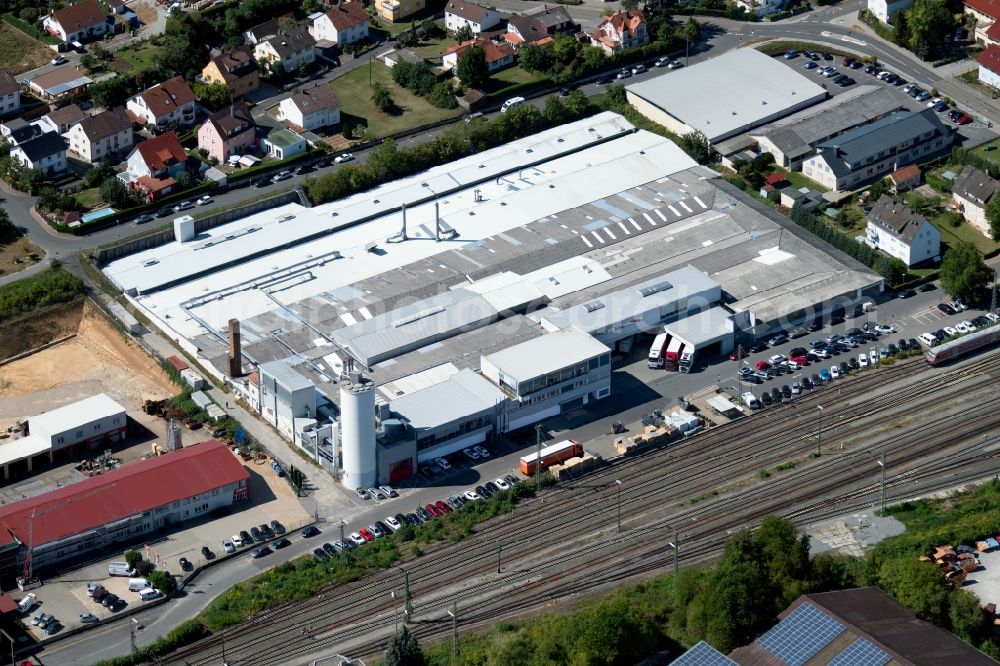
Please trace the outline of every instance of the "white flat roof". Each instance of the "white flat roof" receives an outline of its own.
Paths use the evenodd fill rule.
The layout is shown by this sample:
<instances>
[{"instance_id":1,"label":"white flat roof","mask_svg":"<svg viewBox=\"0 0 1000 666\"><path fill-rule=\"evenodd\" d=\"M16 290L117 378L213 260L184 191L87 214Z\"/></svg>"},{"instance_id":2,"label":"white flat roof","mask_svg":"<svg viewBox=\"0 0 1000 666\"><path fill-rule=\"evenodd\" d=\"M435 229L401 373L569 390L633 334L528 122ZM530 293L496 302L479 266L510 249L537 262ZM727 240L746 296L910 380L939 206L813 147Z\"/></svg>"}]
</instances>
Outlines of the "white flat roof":
<instances>
[{"instance_id":1,"label":"white flat roof","mask_svg":"<svg viewBox=\"0 0 1000 666\"><path fill-rule=\"evenodd\" d=\"M591 358L610 351L608 347L587 333L571 329L547 334L484 357L484 359L504 373L520 382L568 367Z\"/></svg>"},{"instance_id":2,"label":"white flat roof","mask_svg":"<svg viewBox=\"0 0 1000 666\"><path fill-rule=\"evenodd\" d=\"M808 103L824 100L827 93L820 85L779 61L752 48L741 48L720 55L698 64L626 86L627 91L648 101L690 127L703 133L712 142L726 138L739 130L748 129L795 110Z\"/></svg>"},{"instance_id":3,"label":"white flat roof","mask_svg":"<svg viewBox=\"0 0 1000 666\"><path fill-rule=\"evenodd\" d=\"M731 314L725 309L721 307L714 307L707 310L681 319L666 325L666 330L674 335L699 348L704 345L713 343L724 337L733 335L734 327Z\"/></svg>"},{"instance_id":4,"label":"white flat roof","mask_svg":"<svg viewBox=\"0 0 1000 666\"><path fill-rule=\"evenodd\" d=\"M71 404L29 418L29 429L32 434L49 435L68 431L78 426L96 421L103 418L125 413L126 409L105 394L100 393Z\"/></svg>"},{"instance_id":5,"label":"white flat roof","mask_svg":"<svg viewBox=\"0 0 1000 666\"><path fill-rule=\"evenodd\" d=\"M441 219L459 234L446 242L434 242L435 210L434 202L406 208L409 241L389 244L384 241L401 229L401 214L396 211L289 248L280 249L289 238L306 236L347 219L359 219L376 209L371 197L395 196L400 201L414 201L416 193L400 194L402 186L356 195L345 200L308 208L292 203L211 230L192 243L172 243L131 255L109 264L103 271L122 289L148 290L167 282L175 282L175 286L135 297L135 301L160 323L161 328L189 339L207 331L179 306L190 301L190 311L215 331L224 331L230 317L245 319L268 312L285 318L263 287L271 279L273 297L286 304L342 289L350 291L355 283L452 250L472 247L536 220L695 166L694 162L669 139L640 130L498 178L438 199ZM554 145L568 151L580 134L610 137L631 126L618 116L602 115L559 128L546 139ZM448 166L447 173L431 173L408 180L409 186L426 192L421 183L447 179L446 187L470 180L469 170L479 173L492 167L487 155L475 155ZM536 143L513 142L521 147L496 155L506 167L536 159L543 149ZM193 276L206 266L232 265L205 276ZM251 260L241 258L270 249L274 251ZM224 240L207 248L203 241L213 238ZM378 243L378 254L365 249L370 243ZM559 295L539 286L551 298ZM295 220L279 221L290 214Z\"/></svg>"},{"instance_id":6,"label":"white flat roof","mask_svg":"<svg viewBox=\"0 0 1000 666\"><path fill-rule=\"evenodd\" d=\"M488 380L468 368L454 374L444 381L394 399L390 403L390 410L402 417L418 430L439 427L493 408L506 399L505 394Z\"/></svg>"},{"instance_id":7,"label":"white flat roof","mask_svg":"<svg viewBox=\"0 0 1000 666\"><path fill-rule=\"evenodd\" d=\"M21 438L3 441L0 445L0 466L26 459L30 457L50 450L51 446L50 442L43 437L32 435Z\"/></svg>"}]
</instances>

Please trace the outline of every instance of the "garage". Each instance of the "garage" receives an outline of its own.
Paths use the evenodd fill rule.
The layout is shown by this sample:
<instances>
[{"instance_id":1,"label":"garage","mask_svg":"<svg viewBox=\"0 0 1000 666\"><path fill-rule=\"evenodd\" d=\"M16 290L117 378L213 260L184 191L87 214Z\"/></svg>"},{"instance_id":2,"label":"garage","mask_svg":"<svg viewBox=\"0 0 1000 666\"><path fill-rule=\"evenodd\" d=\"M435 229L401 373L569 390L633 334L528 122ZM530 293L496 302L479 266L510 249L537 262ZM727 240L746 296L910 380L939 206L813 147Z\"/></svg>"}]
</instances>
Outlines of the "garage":
<instances>
[{"instance_id":1,"label":"garage","mask_svg":"<svg viewBox=\"0 0 1000 666\"><path fill-rule=\"evenodd\" d=\"M721 307L715 307L666 325L665 330L669 338L670 349L677 355L679 372L692 372L699 354L702 358L728 354L734 349L735 331L735 315Z\"/></svg>"}]
</instances>

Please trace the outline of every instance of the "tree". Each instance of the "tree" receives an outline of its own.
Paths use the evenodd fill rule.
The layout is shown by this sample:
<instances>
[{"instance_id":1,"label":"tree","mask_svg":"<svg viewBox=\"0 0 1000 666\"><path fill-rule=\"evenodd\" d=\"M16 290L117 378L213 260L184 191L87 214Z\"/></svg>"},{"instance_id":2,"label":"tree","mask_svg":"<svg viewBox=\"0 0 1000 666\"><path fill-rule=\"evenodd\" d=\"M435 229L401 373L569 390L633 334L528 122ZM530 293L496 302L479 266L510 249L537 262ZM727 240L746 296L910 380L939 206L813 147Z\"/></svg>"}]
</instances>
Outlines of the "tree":
<instances>
[{"instance_id":1,"label":"tree","mask_svg":"<svg viewBox=\"0 0 1000 666\"><path fill-rule=\"evenodd\" d=\"M221 109L230 103L231 99L230 92L227 86L219 83L208 85L196 83L193 90L203 105L214 111Z\"/></svg>"},{"instance_id":2,"label":"tree","mask_svg":"<svg viewBox=\"0 0 1000 666\"><path fill-rule=\"evenodd\" d=\"M705 164L709 161L710 153L710 145L706 136L698 130L679 136L679 145L686 153L700 164Z\"/></svg>"},{"instance_id":3,"label":"tree","mask_svg":"<svg viewBox=\"0 0 1000 666\"><path fill-rule=\"evenodd\" d=\"M913 5L907 13L907 21L910 34L908 44L910 50L923 59L928 59L934 56L937 45L943 44L945 35L949 34L954 28L954 17L945 0L915 0Z\"/></svg>"},{"instance_id":4,"label":"tree","mask_svg":"<svg viewBox=\"0 0 1000 666\"><path fill-rule=\"evenodd\" d=\"M379 82L375 82L372 87L372 92L371 99L376 108L384 113L391 113L395 111L396 105L387 87Z\"/></svg>"},{"instance_id":5,"label":"tree","mask_svg":"<svg viewBox=\"0 0 1000 666\"><path fill-rule=\"evenodd\" d=\"M997 241L1000 241L1000 196L994 196L986 207L985 214L989 227L992 238Z\"/></svg>"},{"instance_id":6,"label":"tree","mask_svg":"<svg viewBox=\"0 0 1000 666\"><path fill-rule=\"evenodd\" d=\"M471 28L468 24L463 24L454 34L454 38L457 44L461 44L473 38L473 34Z\"/></svg>"},{"instance_id":7,"label":"tree","mask_svg":"<svg viewBox=\"0 0 1000 666\"><path fill-rule=\"evenodd\" d=\"M920 561L909 555L904 555L897 558L885 561L881 566L878 573L878 585L923 618L941 625L947 612L947 596L946 581L937 567L930 563Z\"/></svg>"},{"instance_id":8,"label":"tree","mask_svg":"<svg viewBox=\"0 0 1000 666\"><path fill-rule=\"evenodd\" d=\"M945 254L940 269L942 287L947 293L968 303L976 303L981 299L992 276L991 270L985 263L981 254L973 244L966 242L961 242L951 247Z\"/></svg>"},{"instance_id":9,"label":"tree","mask_svg":"<svg viewBox=\"0 0 1000 666\"><path fill-rule=\"evenodd\" d=\"M106 156L101 161L86 172L84 176L84 181L87 187L97 187L107 179L115 175L114 168Z\"/></svg>"},{"instance_id":10,"label":"tree","mask_svg":"<svg viewBox=\"0 0 1000 666\"><path fill-rule=\"evenodd\" d=\"M192 185L192 181L191 174L185 169L180 172L176 178L178 189L183 190L188 188Z\"/></svg>"},{"instance_id":11,"label":"tree","mask_svg":"<svg viewBox=\"0 0 1000 666\"><path fill-rule=\"evenodd\" d=\"M91 70L99 63L93 54L86 53L81 56L80 61L80 65L87 70Z\"/></svg>"},{"instance_id":12,"label":"tree","mask_svg":"<svg viewBox=\"0 0 1000 666\"><path fill-rule=\"evenodd\" d=\"M571 115L566 106L560 98L556 96L550 96L546 99L543 114L550 123L558 125L569 122Z\"/></svg>"},{"instance_id":13,"label":"tree","mask_svg":"<svg viewBox=\"0 0 1000 666\"><path fill-rule=\"evenodd\" d=\"M137 568L138 563L143 559L142 553L138 551L133 550L125 551L124 558L129 567L134 569Z\"/></svg>"},{"instance_id":14,"label":"tree","mask_svg":"<svg viewBox=\"0 0 1000 666\"><path fill-rule=\"evenodd\" d=\"M134 80L129 77L119 75L93 84L89 88L90 97L96 105L106 107L120 106L129 97L136 92L136 86Z\"/></svg>"},{"instance_id":15,"label":"tree","mask_svg":"<svg viewBox=\"0 0 1000 666\"><path fill-rule=\"evenodd\" d=\"M520 666L531 663L534 652L534 646L531 640L523 632L502 634L496 637L493 644L487 652L486 665L491 666Z\"/></svg>"},{"instance_id":16,"label":"tree","mask_svg":"<svg viewBox=\"0 0 1000 666\"><path fill-rule=\"evenodd\" d=\"M594 665L631 664L638 663L655 647L656 641L654 628L648 617L644 616L637 608L624 599L601 602L584 613L577 628L577 638L573 646L574 662Z\"/></svg>"},{"instance_id":17,"label":"tree","mask_svg":"<svg viewBox=\"0 0 1000 666\"><path fill-rule=\"evenodd\" d=\"M131 194L127 186L116 177L109 177L100 185L100 194L102 199L108 204L112 206L125 206L132 203Z\"/></svg>"},{"instance_id":18,"label":"tree","mask_svg":"<svg viewBox=\"0 0 1000 666\"><path fill-rule=\"evenodd\" d=\"M154 570L147 577L148 581L152 587L158 590L164 595L168 595L176 589L176 581L172 575L165 571L159 570Z\"/></svg>"},{"instance_id":19,"label":"tree","mask_svg":"<svg viewBox=\"0 0 1000 666\"><path fill-rule=\"evenodd\" d=\"M15 231L15 227L11 220L6 210L0 208L0 238L12 235Z\"/></svg>"},{"instance_id":20,"label":"tree","mask_svg":"<svg viewBox=\"0 0 1000 666\"><path fill-rule=\"evenodd\" d=\"M898 11L893 16L891 22L894 29L893 36L894 43L905 48L908 44L911 35L907 15L905 11Z\"/></svg>"},{"instance_id":21,"label":"tree","mask_svg":"<svg viewBox=\"0 0 1000 666\"><path fill-rule=\"evenodd\" d=\"M486 61L485 51L478 47L473 47L464 50L458 58L457 69L457 74L462 83L472 88L483 88L488 77L488 69Z\"/></svg>"},{"instance_id":22,"label":"tree","mask_svg":"<svg viewBox=\"0 0 1000 666\"><path fill-rule=\"evenodd\" d=\"M679 36L689 43L698 43L701 39L701 26L693 17L689 17L688 21L684 25L679 32Z\"/></svg>"},{"instance_id":23,"label":"tree","mask_svg":"<svg viewBox=\"0 0 1000 666\"><path fill-rule=\"evenodd\" d=\"M530 43L522 46L518 53L518 58L519 66L526 71L531 72L547 72L551 66L554 60L551 45L541 45Z\"/></svg>"},{"instance_id":24,"label":"tree","mask_svg":"<svg viewBox=\"0 0 1000 666\"><path fill-rule=\"evenodd\" d=\"M398 632L393 635L387 648L383 662L384 666L425 666L426 660L416 638L409 631L405 624Z\"/></svg>"},{"instance_id":25,"label":"tree","mask_svg":"<svg viewBox=\"0 0 1000 666\"><path fill-rule=\"evenodd\" d=\"M626 11L632 11L638 9L639 5L638 0L621 0L620 4L622 9Z\"/></svg>"}]
</instances>

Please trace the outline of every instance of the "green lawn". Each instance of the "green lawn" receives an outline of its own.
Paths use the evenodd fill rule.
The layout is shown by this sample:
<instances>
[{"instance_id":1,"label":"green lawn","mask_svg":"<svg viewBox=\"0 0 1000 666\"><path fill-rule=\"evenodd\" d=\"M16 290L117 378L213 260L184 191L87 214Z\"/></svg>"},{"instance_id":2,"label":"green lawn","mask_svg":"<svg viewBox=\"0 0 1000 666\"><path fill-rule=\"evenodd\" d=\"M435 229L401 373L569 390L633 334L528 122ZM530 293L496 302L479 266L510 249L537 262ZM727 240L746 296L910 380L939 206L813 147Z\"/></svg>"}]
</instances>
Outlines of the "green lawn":
<instances>
[{"instance_id":1,"label":"green lawn","mask_svg":"<svg viewBox=\"0 0 1000 666\"><path fill-rule=\"evenodd\" d=\"M970 149L970 153L990 162L1000 168L1000 140L992 140ZM995 147L990 150L985 149L989 146ZM959 166L959 171L962 169Z\"/></svg>"},{"instance_id":2,"label":"green lawn","mask_svg":"<svg viewBox=\"0 0 1000 666\"><path fill-rule=\"evenodd\" d=\"M828 191L825 187L803 175L802 172L792 171L779 167L775 167L775 170L783 173L791 186L797 189L805 187L815 190L821 193Z\"/></svg>"},{"instance_id":3,"label":"green lawn","mask_svg":"<svg viewBox=\"0 0 1000 666\"><path fill-rule=\"evenodd\" d=\"M362 119L373 136L381 137L425 124L461 115L464 111L461 107L450 110L436 108L426 100L397 85L392 80L389 68L375 61L371 67L360 67L337 79L332 84L342 106L342 112L346 115ZM388 115L377 110L371 100L371 89L369 85L369 70L374 82L380 82L389 89L395 102L403 111L398 115Z\"/></svg>"},{"instance_id":4,"label":"green lawn","mask_svg":"<svg viewBox=\"0 0 1000 666\"><path fill-rule=\"evenodd\" d=\"M93 188L87 188L82 190L77 194L77 198L82 206L86 209L90 209L103 202L98 186Z\"/></svg>"},{"instance_id":5,"label":"green lawn","mask_svg":"<svg viewBox=\"0 0 1000 666\"><path fill-rule=\"evenodd\" d=\"M434 64L440 64L441 58L448 49L456 44L455 40L445 36L444 38L436 40L426 40L422 41L416 46L411 49L423 58L434 61Z\"/></svg>"},{"instance_id":6,"label":"green lawn","mask_svg":"<svg viewBox=\"0 0 1000 666\"><path fill-rule=\"evenodd\" d=\"M137 71L147 69L153 66L160 53L161 48L151 41L146 41L136 46L124 48L115 52L116 57L128 62L131 67Z\"/></svg>"},{"instance_id":7,"label":"green lawn","mask_svg":"<svg viewBox=\"0 0 1000 666\"><path fill-rule=\"evenodd\" d=\"M940 230L942 237L942 242L952 246L960 242L969 242L975 245L984 255L1000 248L1000 244L992 240L968 223L963 221L959 227L954 227L946 221L946 216L936 216L928 219Z\"/></svg>"},{"instance_id":8,"label":"green lawn","mask_svg":"<svg viewBox=\"0 0 1000 666\"><path fill-rule=\"evenodd\" d=\"M541 79L534 76L520 67L514 66L499 71L493 74L491 78L497 81L502 81L511 84L517 84L533 82Z\"/></svg>"}]
</instances>

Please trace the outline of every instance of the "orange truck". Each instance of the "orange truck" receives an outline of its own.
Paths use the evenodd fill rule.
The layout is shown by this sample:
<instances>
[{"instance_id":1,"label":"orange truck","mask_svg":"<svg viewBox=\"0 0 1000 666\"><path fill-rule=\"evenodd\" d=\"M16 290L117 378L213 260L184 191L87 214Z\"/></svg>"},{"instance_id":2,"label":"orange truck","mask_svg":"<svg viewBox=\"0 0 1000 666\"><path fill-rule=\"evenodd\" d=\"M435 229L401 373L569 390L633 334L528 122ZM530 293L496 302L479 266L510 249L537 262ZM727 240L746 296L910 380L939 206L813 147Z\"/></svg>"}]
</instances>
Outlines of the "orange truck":
<instances>
[{"instance_id":1,"label":"orange truck","mask_svg":"<svg viewBox=\"0 0 1000 666\"><path fill-rule=\"evenodd\" d=\"M567 440L542 448L540 452L540 464L538 452L520 458L520 471L526 475L533 475L536 471L547 469L551 466L565 461L571 458L583 456L583 447L581 443L575 440Z\"/></svg>"}]
</instances>

